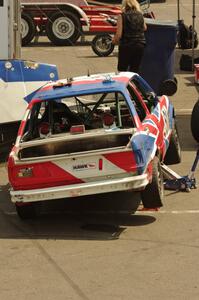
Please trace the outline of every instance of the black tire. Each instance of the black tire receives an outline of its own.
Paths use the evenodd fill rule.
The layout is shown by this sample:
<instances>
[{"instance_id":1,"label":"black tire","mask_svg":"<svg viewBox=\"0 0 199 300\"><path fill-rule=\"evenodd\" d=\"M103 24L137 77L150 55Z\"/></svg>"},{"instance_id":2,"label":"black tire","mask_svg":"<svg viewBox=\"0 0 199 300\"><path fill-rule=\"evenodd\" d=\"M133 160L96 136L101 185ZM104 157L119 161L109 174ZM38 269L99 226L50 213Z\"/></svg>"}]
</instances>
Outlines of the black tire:
<instances>
[{"instance_id":1,"label":"black tire","mask_svg":"<svg viewBox=\"0 0 199 300\"><path fill-rule=\"evenodd\" d=\"M21 18L21 30L22 46L26 46L27 45L32 41L36 34L36 27L33 19L32 16L27 13L22 13Z\"/></svg>"},{"instance_id":2,"label":"black tire","mask_svg":"<svg viewBox=\"0 0 199 300\"><path fill-rule=\"evenodd\" d=\"M24 220L31 219L35 218L37 216L36 207L35 203L31 203L23 205L19 205L16 203L15 205L17 213L20 219Z\"/></svg>"},{"instance_id":3,"label":"black tire","mask_svg":"<svg viewBox=\"0 0 199 300\"><path fill-rule=\"evenodd\" d=\"M72 13L71 12L63 11L58 11L54 13L53 13L48 20L46 26L46 33L49 39L54 45L61 46L69 46L74 45L79 38L82 33L82 30L80 21L78 17Z\"/></svg>"},{"instance_id":4,"label":"black tire","mask_svg":"<svg viewBox=\"0 0 199 300\"><path fill-rule=\"evenodd\" d=\"M167 165L169 165L176 164L181 162L181 148L179 140L177 128L176 123L174 118L173 120L173 124L172 133L170 139L169 147L168 148L164 159L164 163Z\"/></svg>"},{"instance_id":5,"label":"black tire","mask_svg":"<svg viewBox=\"0 0 199 300\"><path fill-rule=\"evenodd\" d=\"M158 157L155 157L152 163L152 180L141 193L142 202L144 207L147 208L157 208L162 206L163 205L162 203L164 196L164 195L163 175L160 162Z\"/></svg>"},{"instance_id":6,"label":"black tire","mask_svg":"<svg viewBox=\"0 0 199 300\"><path fill-rule=\"evenodd\" d=\"M162 82L161 83L159 89L159 95L163 95L172 96L177 92L177 79L175 78L173 79L169 79L165 80Z\"/></svg>"},{"instance_id":7,"label":"black tire","mask_svg":"<svg viewBox=\"0 0 199 300\"><path fill-rule=\"evenodd\" d=\"M198 123L199 115L199 99L195 104L192 111L191 120L191 131L194 138L198 143L199 141L199 121Z\"/></svg>"},{"instance_id":8,"label":"black tire","mask_svg":"<svg viewBox=\"0 0 199 300\"><path fill-rule=\"evenodd\" d=\"M112 53L114 49L114 45L112 43L112 39L111 35L104 33L106 34L100 34L95 36L92 41L91 47L95 54L101 57L105 57L111 54Z\"/></svg>"}]
</instances>

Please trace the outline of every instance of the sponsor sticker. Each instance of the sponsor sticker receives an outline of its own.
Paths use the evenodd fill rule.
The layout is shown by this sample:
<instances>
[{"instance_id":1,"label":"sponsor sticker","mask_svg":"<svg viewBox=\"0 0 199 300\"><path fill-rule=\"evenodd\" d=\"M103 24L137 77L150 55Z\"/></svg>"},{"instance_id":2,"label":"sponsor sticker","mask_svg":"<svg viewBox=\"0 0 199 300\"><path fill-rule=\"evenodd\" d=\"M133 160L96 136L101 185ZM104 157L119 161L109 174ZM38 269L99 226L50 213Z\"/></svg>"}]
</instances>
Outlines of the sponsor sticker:
<instances>
[{"instance_id":1,"label":"sponsor sticker","mask_svg":"<svg viewBox=\"0 0 199 300\"><path fill-rule=\"evenodd\" d=\"M96 169L96 163L85 163L81 164L73 165L73 167L72 167L74 171L82 171L90 169Z\"/></svg>"}]
</instances>

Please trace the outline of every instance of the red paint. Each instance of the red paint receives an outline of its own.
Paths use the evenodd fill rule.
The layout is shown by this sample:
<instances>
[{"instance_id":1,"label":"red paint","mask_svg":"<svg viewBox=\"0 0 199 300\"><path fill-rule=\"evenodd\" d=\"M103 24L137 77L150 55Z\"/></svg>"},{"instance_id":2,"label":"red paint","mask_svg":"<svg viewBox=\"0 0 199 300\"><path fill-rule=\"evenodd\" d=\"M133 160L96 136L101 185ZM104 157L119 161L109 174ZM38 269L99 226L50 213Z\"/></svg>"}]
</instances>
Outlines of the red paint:
<instances>
[{"instance_id":1,"label":"red paint","mask_svg":"<svg viewBox=\"0 0 199 300\"><path fill-rule=\"evenodd\" d=\"M127 172L134 172L137 170L135 158L131 149L130 151L126 152L115 153L105 154L103 156L112 163L116 165L118 167L126 171Z\"/></svg>"},{"instance_id":2,"label":"red paint","mask_svg":"<svg viewBox=\"0 0 199 300\"><path fill-rule=\"evenodd\" d=\"M83 181L51 162L47 162L27 164L22 165L18 166L14 165L13 157L10 157L8 163L8 172L9 180L14 190L19 190L34 189L52 187L56 186L69 185L74 184L83 183ZM33 177L18 177L18 174L22 168L33 168Z\"/></svg>"}]
</instances>

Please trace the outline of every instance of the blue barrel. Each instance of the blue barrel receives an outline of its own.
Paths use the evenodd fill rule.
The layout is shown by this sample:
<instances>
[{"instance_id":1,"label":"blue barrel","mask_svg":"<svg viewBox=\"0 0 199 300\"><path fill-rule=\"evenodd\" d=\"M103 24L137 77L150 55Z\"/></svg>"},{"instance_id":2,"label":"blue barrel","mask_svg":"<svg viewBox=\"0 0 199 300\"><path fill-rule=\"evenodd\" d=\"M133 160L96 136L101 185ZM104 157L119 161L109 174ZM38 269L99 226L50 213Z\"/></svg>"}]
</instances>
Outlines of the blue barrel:
<instances>
[{"instance_id":1,"label":"blue barrel","mask_svg":"<svg viewBox=\"0 0 199 300\"><path fill-rule=\"evenodd\" d=\"M177 84L176 80L174 76L174 51L176 46L177 38L177 22L176 24L172 22L168 21L163 22L155 19L145 19L147 26L147 31L145 32L146 40L146 46L140 68L140 74L150 85L153 89L158 95L163 94L172 95L176 92L177 88Z\"/></svg>"}]
</instances>

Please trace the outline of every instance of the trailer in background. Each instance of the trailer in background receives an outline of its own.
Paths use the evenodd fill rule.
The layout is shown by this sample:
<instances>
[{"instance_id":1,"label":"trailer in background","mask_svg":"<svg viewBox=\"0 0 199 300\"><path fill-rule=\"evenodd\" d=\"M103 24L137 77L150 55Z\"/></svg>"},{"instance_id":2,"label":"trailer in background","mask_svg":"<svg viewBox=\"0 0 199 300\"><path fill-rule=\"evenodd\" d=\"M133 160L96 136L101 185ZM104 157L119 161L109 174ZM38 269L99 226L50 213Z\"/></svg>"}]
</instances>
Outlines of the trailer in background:
<instances>
[{"instance_id":1,"label":"trailer in background","mask_svg":"<svg viewBox=\"0 0 199 300\"><path fill-rule=\"evenodd\" d=\"M40 0L22 0L22 13L21 17L22 21L22 44L23 46L27 45L37 36L45 34L53 44L60 46L67 46L74 45L81 36L92 34L99 32L115 32L115 28L107 22L103 14L107 14L111 16L116 16L121 13L121 9L113 5L88 5L87 0L62 0L56 1L50 0L46 1Z\"/></svg>"},{"instance_id":2,"label":"trailer in background","mask_svg":"<svg viewBox=\"0 0 199 300\"><path fill-rule=\"evenodd\" d=\"M0 2L0 17L1 21L0 40L1 40L0 47L0 160L2 160L2 154L12 143L15 140L19 124L23 116L24 110L35 91L49 81L58 79L58 74L56 66L30 61L24 61L20 59L21 55L21 25L20 21L21 17L21 2L18 0L8 0Z\"/></svg>"}]
</instances>

